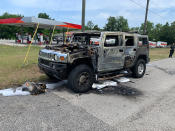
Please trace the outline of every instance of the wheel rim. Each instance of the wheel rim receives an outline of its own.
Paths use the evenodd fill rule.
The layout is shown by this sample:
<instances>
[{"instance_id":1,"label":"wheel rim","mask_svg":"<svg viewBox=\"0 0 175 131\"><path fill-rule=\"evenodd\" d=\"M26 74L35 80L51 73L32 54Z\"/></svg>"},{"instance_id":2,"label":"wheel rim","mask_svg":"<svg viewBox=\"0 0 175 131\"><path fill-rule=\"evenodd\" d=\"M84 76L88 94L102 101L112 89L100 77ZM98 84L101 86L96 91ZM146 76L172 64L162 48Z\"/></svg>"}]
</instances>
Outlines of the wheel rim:
<instances>
[{"instance_id":1,"label":"wheel rim","mask_svg":"<svg viewBox=\"0 0 175 131\"><path fill-rule=\"evenodd\" d=\"M138 67L138 74L141 75L144 73L145 68L143 63L140 63Z\"/></svg>"},{"instance_id":2,"label":"wheel rim","mask_svg":"<svg viewBox=\"0 0 175 131\"><path fill-rule=\"evenodd\" d=\"M80 87L84 87L85 85L85 87L89 85L90 79L90 77L88 73L86 72L84 72L79 75L78 84Z\"/></svg>"}]
</instances>

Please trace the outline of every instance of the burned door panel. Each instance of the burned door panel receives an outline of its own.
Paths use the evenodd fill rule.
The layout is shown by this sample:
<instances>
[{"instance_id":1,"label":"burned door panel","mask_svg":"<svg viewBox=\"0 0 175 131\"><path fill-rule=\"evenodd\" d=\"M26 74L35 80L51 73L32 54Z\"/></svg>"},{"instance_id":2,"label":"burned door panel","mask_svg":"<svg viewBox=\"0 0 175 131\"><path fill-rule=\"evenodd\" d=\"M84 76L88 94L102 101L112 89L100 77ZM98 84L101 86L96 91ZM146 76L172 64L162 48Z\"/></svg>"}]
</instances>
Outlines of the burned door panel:
<instances>
[{"instance_id":1,"label":"burned door panel","mask_svg":"<svg viewBox=\"0 0 175 131\"><path fill-rule=\"evenodd\" d=\"M124 37L125 43L125 68L128 68L132 66L136 58L137 47L136 38L132 35L128 35L130 34L124 36L126 37Z\"/></svg>"},{"instance_id":2,"label":"burned door panel","mask_svg":"<svg viewBox=\"0 0 175 131\"><path fill-rule=\"evenodd\" d=\"M110 71L119 69L123 68L124 64L124 48L122 42L122 36L116 35L107 35L104 42L104 47L102 51L102 54L99 58L99 71Z\"/></svg>"},{"instance_id":3,"label":"burned door panel","mask_svg":"<svg viewBox=\"0 0 175 131\"><path fill-rule=\"evenodd\" d=\"M145 56L149 57L149 47L148 38L146 37L141 36L137 38L139 39L137 41L138 45L137 56L141 55L145 55Z\"/></svg>"}]
</instances>

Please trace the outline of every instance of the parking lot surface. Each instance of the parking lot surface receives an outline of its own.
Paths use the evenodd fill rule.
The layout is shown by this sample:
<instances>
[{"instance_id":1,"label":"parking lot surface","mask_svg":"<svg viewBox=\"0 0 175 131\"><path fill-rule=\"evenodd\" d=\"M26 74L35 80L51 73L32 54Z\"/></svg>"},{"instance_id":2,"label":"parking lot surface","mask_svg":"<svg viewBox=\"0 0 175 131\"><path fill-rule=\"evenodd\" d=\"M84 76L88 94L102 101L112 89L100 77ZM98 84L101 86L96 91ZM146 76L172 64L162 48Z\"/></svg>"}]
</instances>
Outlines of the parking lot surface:
<instances>
[{"instance_id":1,"label":"parking lot surface","mask_svg":"<svg viewBox=\"0 0 175 131\"><path fill-rule=\"evenodd\" d=\"M150 130L175 130L175 109L174 111L175 103L175 58L171 59L168 59L152 62L147 66L146 75L141 79L136 79L130 78L131 82L118 84L118 87L113 87L105 88L100 91L93 90L86 94L76 94L65 87L58 87L56 90L50 91L43 95L35 96L22 96L6 97L0 96L0 129L8 131L15 130L43 130L47 131L50 130L117 130Z\"/></svg>"}]
</instances>

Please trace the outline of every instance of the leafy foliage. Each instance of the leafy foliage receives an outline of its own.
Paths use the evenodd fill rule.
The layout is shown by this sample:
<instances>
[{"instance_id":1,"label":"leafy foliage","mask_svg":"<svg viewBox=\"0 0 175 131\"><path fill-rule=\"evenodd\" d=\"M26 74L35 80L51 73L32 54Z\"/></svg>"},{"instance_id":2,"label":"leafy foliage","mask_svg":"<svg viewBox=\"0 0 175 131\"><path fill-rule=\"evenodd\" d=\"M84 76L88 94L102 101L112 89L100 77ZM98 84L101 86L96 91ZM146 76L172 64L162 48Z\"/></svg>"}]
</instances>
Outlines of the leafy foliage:
<instances>
[{"instance_id":1,"label":"leafy foliage","mask_svg":"<svg viewBox=\"0 0 175 131\"><path fill-rule=\"evenodd\" d=\"M86 29L88 30L92 30L94 26L93 22L92 21L88 21Z\"/></svg>"},{"instance_id":2,"label":"leafy foliage","mask_svg":"<svg viewBox=\"0 0 175 131\"><path fill-rule=\"evenodd\" d=\"M105 31L125 31L123 32L129 31L128 20L123 17L124 16L121 16L117 17L110 17L109 16L108 21L104 28Z\"/></svg>"},{"instance_id":3,"label":"leafy foliage","mask_svg":"<svg viewBox=\"0 0 175 131\"><path fill-rule=\"evenodd\" d=\"M11 38L15 38L15 33L20 31L21 30L17 27L5 25L0 25L0 30L1 34L0 32L0 38L7 38L5 39ZM0 19L14 18L21 17L23 16L19 15L10 14L6 12L7 13L4 13L1 17L0 15Z\"/></svg>"},{"instance_id":4,"label":"leafy foliage","mask_svg":"<svg viewBox=\"0 0 175 131\"><path fill-rule=\"evenodd\" d=\"M38 18L51 19L49 15L45 13L39 13L38 16Z\"/></svg>"}]
</instances>

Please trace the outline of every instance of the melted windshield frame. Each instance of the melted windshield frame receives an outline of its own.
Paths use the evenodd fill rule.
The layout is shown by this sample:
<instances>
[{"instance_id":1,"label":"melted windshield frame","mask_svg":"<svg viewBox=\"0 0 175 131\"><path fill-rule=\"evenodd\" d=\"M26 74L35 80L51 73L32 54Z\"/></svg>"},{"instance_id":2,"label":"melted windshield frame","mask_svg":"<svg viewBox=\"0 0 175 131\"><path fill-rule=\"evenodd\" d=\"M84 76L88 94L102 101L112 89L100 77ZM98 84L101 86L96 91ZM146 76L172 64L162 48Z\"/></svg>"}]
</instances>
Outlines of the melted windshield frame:
<instances>
[{"instance_id":1,"label":"melted windshield frame","mask_svg":"<svg viewBox=\"0 0 175 131\"><path fill-rule=\"evenodd\" d=\"M85 45L92 45L91 39L93 38L94 39L99 39L99 41L101 37L101 33L77 33L73 34L73 35L71 39L71 43L79 43Z\"/></svg>"}]
</instances>

